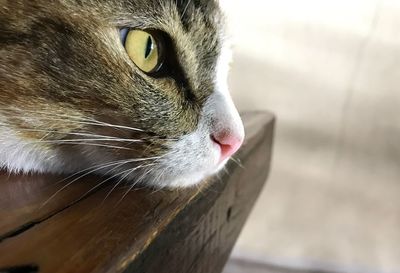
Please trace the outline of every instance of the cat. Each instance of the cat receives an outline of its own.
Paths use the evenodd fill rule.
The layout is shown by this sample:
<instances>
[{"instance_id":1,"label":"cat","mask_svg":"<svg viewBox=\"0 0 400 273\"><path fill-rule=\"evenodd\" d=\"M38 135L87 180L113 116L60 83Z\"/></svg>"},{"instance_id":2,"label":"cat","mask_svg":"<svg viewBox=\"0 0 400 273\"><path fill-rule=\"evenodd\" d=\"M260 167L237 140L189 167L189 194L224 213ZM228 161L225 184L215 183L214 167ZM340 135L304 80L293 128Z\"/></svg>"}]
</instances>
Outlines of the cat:
<instances>
[{"instance_id":1,"label":"cat","mask_svg":"<svg viewBox=\"0 0 400 273\"><path fill-rule=\"evenodd\" d=\"M0 167L10 172L24 173L99 174L161 188L181 188L196 185L206 177L218 172L242 144L244 137L243 124L228 92L227 77L231 55L226 37L224 17L217 0L0 0Z\"/></svg>"}]
</instances>

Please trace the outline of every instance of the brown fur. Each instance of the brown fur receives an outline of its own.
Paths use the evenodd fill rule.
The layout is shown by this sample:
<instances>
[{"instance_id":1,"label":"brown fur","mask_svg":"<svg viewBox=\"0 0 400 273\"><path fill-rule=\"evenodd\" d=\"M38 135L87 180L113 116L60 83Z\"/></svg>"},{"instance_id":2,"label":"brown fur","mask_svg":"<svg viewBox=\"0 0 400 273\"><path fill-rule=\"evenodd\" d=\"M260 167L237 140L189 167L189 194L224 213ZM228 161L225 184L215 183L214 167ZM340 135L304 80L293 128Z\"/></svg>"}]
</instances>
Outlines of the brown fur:
<instances>
[{"instance_id":1,"label":"brown fur","mask_svg":"<svg viewBox=\"0 0 400 273\"><path fill-rule=\"evenodd\" d=\"M70 133L86 133L144 140L136 143L124 143L125 150L102 147L95 148L115 159L161 155L167 151L168 144L195 130L203 103L215 88L214 83L215 66L221 42L221 15L214 0L120 0L0 0L0 116L6 117L4 123L23 139L37 141L36 145L42 149L56 149L73 158L80 153L83 162L92 155L78 145L59 144L51 141L83 138ZM171 45L168 51L169 57L175 60L175 72L167 73L161 77L152 77L141 72L130 60L120 40L119 31L121 27L161 30L168 35ZM91 119L116 125L138 128L141 132L78 122L84 120ZM111 141L101 141L107 145L117 145Z\"/></svg>"}]
</instances>

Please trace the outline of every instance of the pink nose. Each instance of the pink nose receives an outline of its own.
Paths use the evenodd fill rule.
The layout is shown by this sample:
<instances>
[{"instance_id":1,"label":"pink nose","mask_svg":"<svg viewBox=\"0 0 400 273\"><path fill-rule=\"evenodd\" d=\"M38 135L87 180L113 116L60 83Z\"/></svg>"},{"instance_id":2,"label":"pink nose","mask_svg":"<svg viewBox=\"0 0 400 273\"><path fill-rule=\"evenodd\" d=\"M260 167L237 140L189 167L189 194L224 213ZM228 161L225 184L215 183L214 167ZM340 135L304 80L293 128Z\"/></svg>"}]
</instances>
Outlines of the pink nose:
<instances>
[{"instance_id":1,"label":"pink nose","mask_svg":"<svg viewBox=\"0 0 400 273\"><path fill-rule=\"evenodd\" d=\"M243 137L234 135L235 134L224 132L219 132L221 133L216 133L211 135L212 140L217 144L220 146L221 154L220 158L220 162L221 162L233 155L240 147L242 145L243 141Z\"/></svg>"}]
</instances>

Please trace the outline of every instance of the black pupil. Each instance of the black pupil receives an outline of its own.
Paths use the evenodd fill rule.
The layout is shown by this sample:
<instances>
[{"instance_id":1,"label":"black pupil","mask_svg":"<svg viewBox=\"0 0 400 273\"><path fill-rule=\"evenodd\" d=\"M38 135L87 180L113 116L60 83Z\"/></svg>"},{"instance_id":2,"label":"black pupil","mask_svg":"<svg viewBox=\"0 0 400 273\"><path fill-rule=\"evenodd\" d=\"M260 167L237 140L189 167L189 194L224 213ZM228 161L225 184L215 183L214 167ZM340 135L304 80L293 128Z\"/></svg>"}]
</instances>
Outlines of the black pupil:
<instances>
[{"instance_id":1,"label":"black pupil","mask_svg":"<svg viewBox=\"0 0 400 273\"><path fill-rule=\"evenodd\" d=\"M153 43L151 37L149 36L147 40L146 48L145 53L145 58L148 58L153 48Z\"/></svg>"}]
</instances>

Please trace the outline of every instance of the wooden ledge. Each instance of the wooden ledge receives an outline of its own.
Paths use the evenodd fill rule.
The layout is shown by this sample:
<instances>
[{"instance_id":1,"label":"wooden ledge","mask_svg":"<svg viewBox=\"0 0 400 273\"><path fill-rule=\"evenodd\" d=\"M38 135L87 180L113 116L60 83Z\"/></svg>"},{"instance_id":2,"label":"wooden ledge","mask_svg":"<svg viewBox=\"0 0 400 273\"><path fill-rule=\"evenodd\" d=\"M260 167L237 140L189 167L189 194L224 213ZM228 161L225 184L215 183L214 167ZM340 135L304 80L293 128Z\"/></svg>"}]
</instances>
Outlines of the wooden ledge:
<instances>
[{"instance_id":1,"label":"wooden ledge","mask_svg":"<svg viewBox=\"0 0 400 273\"><path fill-rule=\"evenodd\" d=\"M240 164L231 161L226 172L219 173L220 178L210 178L208 185L203 185L199 188L175 191L153 191L146 189L136 189L129 192L121 202L120 199L126 189L116 189L105 199L113 185L109 184L85 194L103 179L98 177L88 177L76 182L62 190L43 207L43 203L58 190L68 183L60 177L46 175L24 176L11 176L5 173L0 173L0 273L80 273L105 272L114 273L125 272L189 273L197 272L212 273L221 271L240 231L265 181L269 171L273 135L274 119L272 115L267 113L247 113L242 116L245 124L246 138L244 145L235 157L240 160Z\"/></svg>"}]
</instances>

